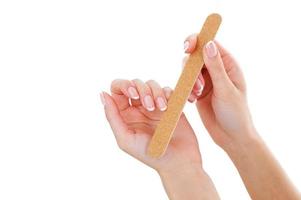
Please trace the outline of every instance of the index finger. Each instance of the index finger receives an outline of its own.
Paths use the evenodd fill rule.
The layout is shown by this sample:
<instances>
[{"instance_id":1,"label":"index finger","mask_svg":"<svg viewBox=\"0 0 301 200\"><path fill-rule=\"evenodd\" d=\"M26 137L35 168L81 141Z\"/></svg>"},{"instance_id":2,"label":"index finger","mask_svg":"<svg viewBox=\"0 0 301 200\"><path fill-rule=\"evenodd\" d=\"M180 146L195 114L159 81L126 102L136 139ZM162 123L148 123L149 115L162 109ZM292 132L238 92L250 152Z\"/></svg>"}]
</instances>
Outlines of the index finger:
<instances>
[{"instance_id":1,"label":"index finger","mask_svg":"<svg viewBox=\"0 0 301 200\"><path fill-rule=\"evenodd\" d=\"M118 79L116 79L112 82L111 87L111 92L114 94L120 95L124 95L128 97L128 98L135 99L139 99L139 96L136 88L135 85L128 80Z\"/></svg>"},{"instance_id":2,"label":"index finger","mask_svg":"<svg viewBox=\"0 0 301 200\"><path fill-rule=\"evenodd\" d=\"M197 34L193 34L189 35L185 40L184 43L184 52L188 54L189 54L193 53L196 47L197 41ZM222 58L226 56L230 56L231 55L220 43L215 40L214 41L218 47L219 48L220 54Z\"/></svg>"},{"instance_id":3,"label":"index finger","mask_svg":"<svg viewBox=\"0 0 301 200\"><path fill-rule=\"evenodd\" d=\"M189 36L185 39L184 44L184 52L190 54L195 50L197 42L197 34L193 34Z\"/></svg>"}]
</instances>

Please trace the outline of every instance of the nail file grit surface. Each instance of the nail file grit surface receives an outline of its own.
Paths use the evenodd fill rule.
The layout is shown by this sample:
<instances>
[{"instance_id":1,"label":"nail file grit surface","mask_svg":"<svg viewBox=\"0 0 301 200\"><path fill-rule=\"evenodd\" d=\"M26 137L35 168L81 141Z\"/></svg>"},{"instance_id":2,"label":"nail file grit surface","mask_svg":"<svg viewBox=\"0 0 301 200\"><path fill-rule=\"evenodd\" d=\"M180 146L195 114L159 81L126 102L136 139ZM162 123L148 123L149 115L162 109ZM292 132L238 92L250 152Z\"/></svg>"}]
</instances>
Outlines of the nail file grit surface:
<instances>
[{"instance_id":1,"label":"nail file grit surface","mask_svg":"<svg viewBox=\"0 0 301 200\"><path fill-rule=\"evenodd\" d=\"M198 36L196 49L189 57L187 61L183 71L179 79L175 89L168 102L168 109L163 115L157 127L149 145L147 154L151 157L158 158L162 156L166 150L176 126L178 121L180 117L185 104L191 92L199 74L204 64L203 55L202 53L204 45L206 45L209 41L213 40L221 23L222 19L220 15L215 13L208 16Z\"/></svg>"}]
</instances>

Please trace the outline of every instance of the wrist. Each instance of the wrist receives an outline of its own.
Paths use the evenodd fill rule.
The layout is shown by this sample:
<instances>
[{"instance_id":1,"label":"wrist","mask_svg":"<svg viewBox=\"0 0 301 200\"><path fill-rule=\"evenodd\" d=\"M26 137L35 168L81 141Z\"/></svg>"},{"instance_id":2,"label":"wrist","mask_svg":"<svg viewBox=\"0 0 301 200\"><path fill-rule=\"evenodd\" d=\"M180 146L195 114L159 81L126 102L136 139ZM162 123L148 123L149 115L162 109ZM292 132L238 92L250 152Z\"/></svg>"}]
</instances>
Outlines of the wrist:
<instances>
[{"instance_id":1,"label":"wrist","mask_svg":"<svg viewBox=\"0 0 301 200\"><path fill-rule=\"evenodd\" d=\"M214 186L210 178L200 165L195 165L193 164L188 166L182 167L177 167L174 169L167 171L162 171L158 172L159 174L169 199L173 200L182 199L219 199L218 195Z\"/></svg>"},{"instance_id":2,"label":"wrist","mask_svg":"<svg viewBox=\"0 0 301 200\"><path fill-rule=\"evenodd\" d=\"M201 164L187 164L189 165L177 166L176 166L172 169L159 170L157 171L161 179L176 179L184 177L197 176L201 176L206 173L202 167Z\"/></svg>"},{"instance_id":3,"label":"wrist","mask_svg":"<svg viewBox=\"0 0 301 200\"><path fill-rule=\"evenodd\" d=\"M263 145L263 142L261 138L258 134L254 127L250 129L243 132L245 133L239 133L240 137L234 139L226 145L222 147L227 154L231 157L238 154L247 154L254 149L258 148Z\"/></svg>"}]
</instances>

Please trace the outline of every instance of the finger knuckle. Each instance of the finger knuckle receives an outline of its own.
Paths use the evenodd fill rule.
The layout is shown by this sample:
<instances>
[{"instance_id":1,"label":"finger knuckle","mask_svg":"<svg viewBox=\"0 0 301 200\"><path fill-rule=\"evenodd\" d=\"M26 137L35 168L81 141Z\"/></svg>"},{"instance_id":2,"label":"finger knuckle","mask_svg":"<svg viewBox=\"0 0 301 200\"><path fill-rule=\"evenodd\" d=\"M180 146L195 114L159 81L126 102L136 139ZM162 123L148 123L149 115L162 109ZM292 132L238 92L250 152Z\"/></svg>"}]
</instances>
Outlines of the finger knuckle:
<instances>
[{"instance_id":1,"label":"finger knuckle","mask_svg":"<svg viewBox=\"0 0 301 200\"><path fill-rule=\"evenodd\" d=\"M138 78L136 78L131 81L138 82L142 82L142 80Z\"/></svg>"},{"instance_id":2,"label":"finger knuckle","mask_svg":"<svg viewBox=\"0 0 301 200\"><path fill-rule=\"evenodd\" d=\"M136 78L132 80L133 83L137 85L138 84L143 84L144 82L140 79Z\"/></svg>"},{"instance_id":3,"label":"finger knuckle","mask_svg":"<svg viewBox=\"0 0 301 200\"><path fill-rule=\"evenodd\" d=\"M156 85L157 83L155 80L151 79L147 81L146 80L146 84L151 85Z\"/></svg>"},{"instance_id":4,"label":"finger knuckle","mask_svg":"<svg viewBox=\"0 0 301 200\"><path fill-rule=\"evenodd\" d=\"M111 87L112 87L117 84L120 80L121 79L114 79L111 83Z\"/></svg>"},{"instance_id":5,"label":"finger knuckle","mask_svg":"<svg viewBox=\"0 0 301 200\"><path fill-rule=\"evenodd\" d=\"M172 91L173 90L169 87L165 87L162 89L166 92L171 93Z\"/></svg>"}]
</instances>

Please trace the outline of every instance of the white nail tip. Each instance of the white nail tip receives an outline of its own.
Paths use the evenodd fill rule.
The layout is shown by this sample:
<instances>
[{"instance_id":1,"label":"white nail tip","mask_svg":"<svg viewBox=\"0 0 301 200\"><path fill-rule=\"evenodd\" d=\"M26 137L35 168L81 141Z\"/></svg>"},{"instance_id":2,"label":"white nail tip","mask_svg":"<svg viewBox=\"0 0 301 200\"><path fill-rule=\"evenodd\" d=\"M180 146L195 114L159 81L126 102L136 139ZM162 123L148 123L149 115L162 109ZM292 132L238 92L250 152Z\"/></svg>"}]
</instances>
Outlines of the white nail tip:
<instances>
[{"instance_id":1,"label":"white nail tip","mask_svg":"<svg viewBox=\"0 0 301 200\"><path fill-rule=\"evenodd\" d=\"M168 106L161 108L160 107L160 111L166 111L167 107Z\"/></svg>"},{"instance_id":2,"label":"white nail tip","mask_svg":"<svg viewBox=\"0 0 301 200\"><path fill-rule=\"evenodd\" d=\"M155 109L155 107L150 107L146 109L149 111L154 111Z\"/></svg>"},{"instance_id":3,"label":"white nail tip","mask_svg":"<svg viewBox=\"0 0 301 200\"><path fill-rule=\"evenodd\" d=\"M201 89L197 91L196 94L197 96L201 96L201 95L203 91L202 89Z\"/></svg>"}]
</instances>

